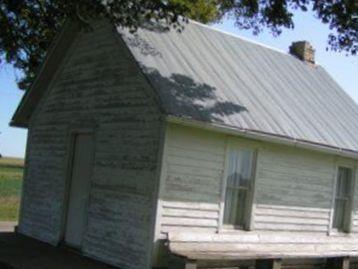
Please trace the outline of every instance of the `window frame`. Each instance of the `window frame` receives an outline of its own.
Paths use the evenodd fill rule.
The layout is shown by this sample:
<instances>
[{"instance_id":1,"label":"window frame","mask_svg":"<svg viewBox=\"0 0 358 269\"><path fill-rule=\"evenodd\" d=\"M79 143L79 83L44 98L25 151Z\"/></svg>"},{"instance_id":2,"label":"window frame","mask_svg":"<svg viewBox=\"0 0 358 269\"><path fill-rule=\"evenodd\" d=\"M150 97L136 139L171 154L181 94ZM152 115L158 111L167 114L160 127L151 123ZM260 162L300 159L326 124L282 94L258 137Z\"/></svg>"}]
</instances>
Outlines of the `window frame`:
<instances>
[{"instance_id":1,"label":"window frame","mask_svg":"<svg viewBox=\"0 0 358 269\"><path fill-rule=\"evenodd\" d=\"M237 141L227 141L225 149L225 157L222 175L220 210L218 229L219 233L223 232L238 231L236 232L245 231L249 231L253 229L253 218L255 194L256 192L255 186L257 170L258 154L258 146L251 142ZM253 154L250 183L250 191L248 193L247 201L248 205L246 209L245 216L245 224L242 226L236 225L224 224L225 201L227 188L227 181L229 164L230 152L233 150L251 150Z\"/></svg>"},{"instance_id":2,"label":"window frame","mask_svg":"<svg viewBox=\"0 0 358 269\"><path fill-rule=\"evenodd\" d=\"M330 212L330 221L328 235L342 234L348 234L352 232L353 216L353 210L355 198L356 175L356 165L345 162L337 162L335 167L335 171L334 175L332 193L332 198ZM351 169L352 174L351 179L351 192L348 206L345 210L344 214L345 222L342 229L333 228L335 211L336 201L336 194L338 181L339 169L344 168Z\"/></svg>"}]
</instances>

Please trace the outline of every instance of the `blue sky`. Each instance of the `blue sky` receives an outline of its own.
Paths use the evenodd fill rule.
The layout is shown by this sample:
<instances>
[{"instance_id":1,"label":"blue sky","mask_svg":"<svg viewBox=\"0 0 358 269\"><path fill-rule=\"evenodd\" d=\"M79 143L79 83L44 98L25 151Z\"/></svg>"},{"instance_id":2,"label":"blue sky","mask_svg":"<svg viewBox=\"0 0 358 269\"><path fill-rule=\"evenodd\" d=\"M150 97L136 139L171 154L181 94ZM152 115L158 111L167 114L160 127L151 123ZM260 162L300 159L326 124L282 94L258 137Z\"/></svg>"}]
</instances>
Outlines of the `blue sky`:
<instances>
[{"instance_id":1,"label":"blue sky","mask_svg":"<svg viewBox=\"0 0 358 269\"><path fill-rule=\"evenodd\" d=\"M295 17L295 30L286 30L278 37L274 37L267 31L257 36L253 36L250 31L243 31L235 28L232 20L225 20L223 23L213 26L219 29L247 38L284 51L288 51L288 48L292 41L303 40L307 40L313 45L316 50L316 62L326 68L327 70L349 95L358 103L358 56L355 57L351 56L347 57L344 53L338 53L330 51L326 51L327 41L329 30L328 26L322 24L309 13L305 13L299 12ZM14 128L7 126L23 94L23 93L17 89L16 82L16 75L11 66L3 65L0 70L0 153L6 156L10 156L23 157L25 153L26 135L27 133L25 129Z\"/></svg>"},{"instance_id":2,"label":"blue sky","mask_svg":"<svg viewBox=\"0 0 358 269\"><path fill-rule=\"evenodd\" d=\"M23 91L18 90L16 83L16 75L14 70L11 66L7 65L2 65L0 71L0 153L5 156L23 157L25 151L26 137L27 133L25 129L9 127L9 123L13 113L15 110L23 94Z\"/></svg>"}]
</instances>

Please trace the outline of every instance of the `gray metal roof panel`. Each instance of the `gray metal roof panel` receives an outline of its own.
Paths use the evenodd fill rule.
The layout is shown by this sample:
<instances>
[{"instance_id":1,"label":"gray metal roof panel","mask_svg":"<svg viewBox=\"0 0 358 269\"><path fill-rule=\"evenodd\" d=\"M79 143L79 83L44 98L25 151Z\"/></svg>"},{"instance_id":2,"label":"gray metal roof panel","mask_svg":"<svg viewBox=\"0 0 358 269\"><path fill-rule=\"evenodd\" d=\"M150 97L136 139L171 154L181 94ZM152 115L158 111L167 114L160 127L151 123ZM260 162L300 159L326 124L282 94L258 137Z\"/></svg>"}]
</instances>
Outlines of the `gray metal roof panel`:
<instances>
[{"instance_id":1,"label":"gray metal roof panel","mask_svg":"<svg viewBox=\"0 0 358 269\"><path fill-rule=\"evenodd\" d=\"M134 35L124 30L119 30L124 40L158 94L167 113L176 116L207 122L217 123L241 129L245 129L307 141L350 150L358 151L358 106L337 84L322 67L309 65L290 55L222 32L191 21L182 33L174 31L163 32L155 30L141 29Z\"/></svg>"}]
</instances>

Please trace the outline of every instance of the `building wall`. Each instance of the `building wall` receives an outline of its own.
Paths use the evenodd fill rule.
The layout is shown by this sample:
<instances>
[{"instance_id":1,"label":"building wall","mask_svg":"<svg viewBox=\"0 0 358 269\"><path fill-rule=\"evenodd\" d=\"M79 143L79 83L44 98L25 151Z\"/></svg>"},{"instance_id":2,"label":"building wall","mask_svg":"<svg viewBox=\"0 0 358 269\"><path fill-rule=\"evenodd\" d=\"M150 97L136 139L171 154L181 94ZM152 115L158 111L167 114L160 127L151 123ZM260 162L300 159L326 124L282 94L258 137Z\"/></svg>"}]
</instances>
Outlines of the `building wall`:
<instances>
[{"instance_id":1,"label":"building wall","mask_svg":"<svg viewBox=\"0 0 358 269\"><path fill-rule=\"evenodd\" d=\"M221 187L225 155L225 136L220 134L202 132L169 125L166 134L165 148L162 178L162 187L160 195L161 205L161 234L163 235L168 232L179 229L191 231L195 230L209 232L216 232L219 224Z\"/></svg>"},{"instance_id":2,"label":"building wall","mask_svg":"<svg viewBox=\"0 0 358 269\"><path fill-rule=\"evenodd\" d=\"M105 25L96 25L94 31L79 34L60 67L45 96L40 103L31 119L29 133L26 171L19 228L19 232L56 245L62 238L65 201L66 179L68 175L69 152L71 132L85 129L93 130L95 138L95 153L88 210L88 222L83 245L84 254L118 266L122 268L148 268L153 237L153 227L158 179L158 160L162 128L160 112L156 101L146 81L138 69L119 37L115 35L112 28Z\"/></svg>"},{"instance_id":3,"label":"building wall","mask_svg":"<svg viewBox=\"0 0 358 269\"><path fill-rule=\"evenodd\" d=\"M253 229L258 230L289 231L327 233L330 222L330 213L333 194L333 188L336 171L335 157L323 155L301 150L291 150L283 147L271 146L264 146L259 149L258 158L256 180L256 190Z\"/></svg>"},{"instance_id":4,"label":"building wall","mask_svg":"<svg viewBox=\"0 0 358 269\"><path fill-rule=\"evenodd\" d=\"M326 237L330 226L333 191L336 174L336 168L338 164L357 165L353 160L339 158L331 155L318 153L312 151L277 145L181 126L174 124L169 124L167 128L164 154L163 169L161 178L160 207L161 216L158 220L156 239L164 239L167 233L173 231L194 231L208 233L242 233L242 231L226 230L220 226L220 215L223 204L222 191L226 149L232 145L247 146L257 150L257 158L255 182L255 190L250 234L271 232L273 236L280 234L291 234L309 238L313 235ZM354 236L358 229L358 199L355 199L353 210L352 232L349 236ZM246 242L237 242L244 245ZM350 237L346 237L348 243Z\"/></svg>"}]
</instances>

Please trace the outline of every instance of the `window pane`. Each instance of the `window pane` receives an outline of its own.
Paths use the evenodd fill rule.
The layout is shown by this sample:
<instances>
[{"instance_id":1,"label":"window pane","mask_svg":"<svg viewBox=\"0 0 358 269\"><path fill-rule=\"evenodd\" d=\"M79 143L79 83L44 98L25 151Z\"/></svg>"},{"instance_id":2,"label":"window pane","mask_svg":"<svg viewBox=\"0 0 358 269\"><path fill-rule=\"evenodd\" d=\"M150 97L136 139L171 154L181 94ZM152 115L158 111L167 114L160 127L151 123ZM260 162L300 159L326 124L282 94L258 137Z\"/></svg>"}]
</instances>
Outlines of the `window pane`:
<instances>
[{"instance_id":1,"label":"window pane","mask_svg":"<svg viewBox=\"0 0 358 269\"><path fill-rule=\"evenodd\" d=\"M250 150L241 150L239 151L230 151L229 158L228 173L227 186L232 187L236 187L241 186L245 187L249 186L251 178L252 170L252 160L253 152Z\"/></svg>"},{"instance_id":2,"label":"window pane","mask_svg":"<svg viewBox=\"0 0 358 269\"><path fill-rule=\"evenodd\" d=\"M350 202L352 190L351 191L352 185L352 179L353 173L352 169L344 167L339 167L338 170L336 188L336 193L334 209L333 220L333 228L340 230L346 230L346 225L349 220L350 214Z\"/></svg>"},{"instance_id":3,"label":"window pane","mask_svg":"<svg viewBox=\"0 0 358 269\"><path fill-rule=\"evenodd\" d=\"M350 192L351 180L352 174L351 169L342 167L341 166L338 170L338 174L336 192L336 196L339 197L345 197L349 196Z\"/></svg>"},{"instance_id":4,"label":"window pane","mask_svg":"<svg viewBox=\"0 0 358 269\"><path fill-rule=\"evenodd\" d=\"M237 167L239 155L234 152L230 152L229 159L228 171L227 186L230 187L239 186L240 182L240 175L241 174L237 173L238 167Z\"/></svg>"},{"instance_id":5,"label":"window pane","mask_svg":"<svg viewBox=\"0 0 358 269\"><path fill-rule=\"evenodd\" d=\"M344 168L345 172L344 173L344 177L347 183L343 184L343 192L345 197L349 197L351 195L352 191L351 189L352 185L351 183L352 179L352 170L347 168Z\"/></svg>"},{"instance_id":6,"label":"window pane","mask_svg":"<svg viewBox=\"0 0 358 269\"><path fill-rule=\"evenodd\" d=\"M224 219L224 223L227 224L242 226L245 224L245 214L247 199L247 191L245 190L239 190L227 189L225 205Z\"/></svg>"},{"instance_id":7,"label":"window pane","mask_svg":"<svg viewBox=\"0 0 358 269\"><path fill-rule=\"evenodd\" d=\"M346 201L337 199L336 198L334 212L334 217L333 228L340 229L344 227L344 217L345 205Z\"/></svg>"},{"instance_id":8,"label":"window pane","mask_svg":"<svg viewBox=\"0 0 358 269\"><path fill-rule=\"evenodd\" d=\"M226 191L225 202L224 223L229 224L243 226L245 225L245 217L248 207L247 202L250 191L250 183L252 175L252 171L253 153L251 150L232 150L229 154L228 164L227 179L227 186Z\"/></svg>"}]
</instances>

